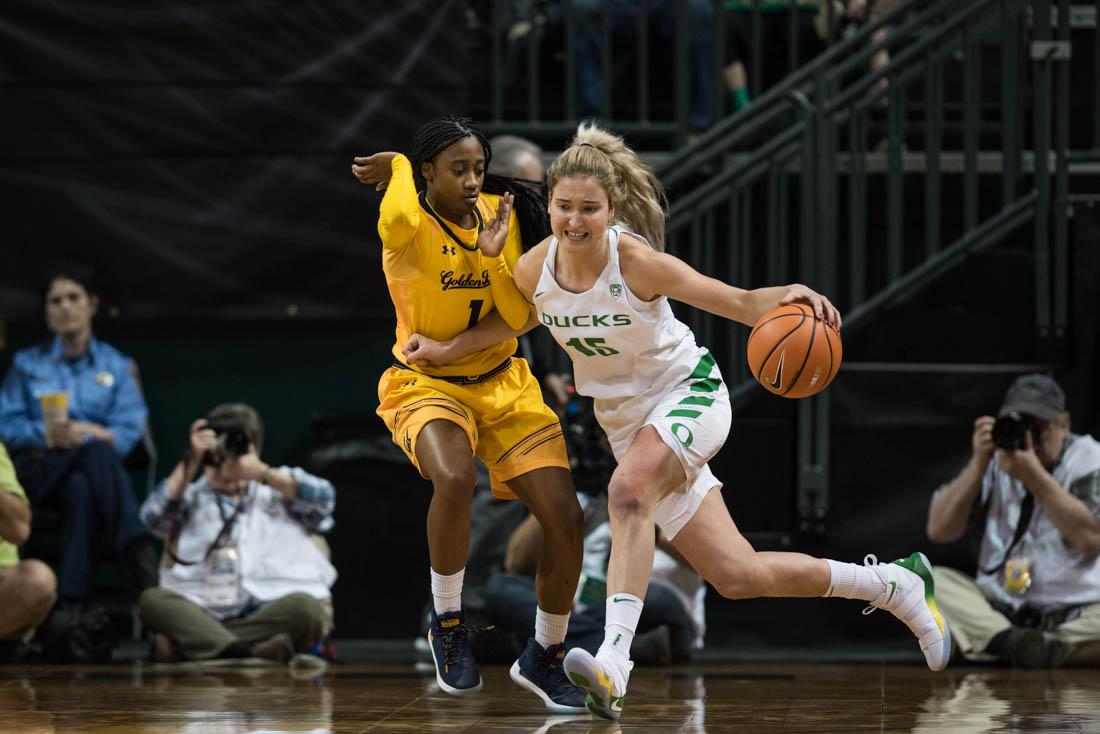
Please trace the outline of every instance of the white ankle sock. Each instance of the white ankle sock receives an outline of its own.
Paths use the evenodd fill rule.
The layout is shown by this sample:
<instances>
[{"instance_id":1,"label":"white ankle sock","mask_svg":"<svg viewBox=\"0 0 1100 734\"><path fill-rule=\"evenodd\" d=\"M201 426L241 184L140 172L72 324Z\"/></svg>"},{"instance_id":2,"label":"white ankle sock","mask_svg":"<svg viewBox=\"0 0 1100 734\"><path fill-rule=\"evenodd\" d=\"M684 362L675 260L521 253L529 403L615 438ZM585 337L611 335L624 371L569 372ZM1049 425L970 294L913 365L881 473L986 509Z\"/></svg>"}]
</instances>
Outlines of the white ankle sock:
<instances>
[{"instance_id":1,"label":"white ankle sock","mask_svg":"<svg viewBox=\"0 0 1100 734\"><path fill-rule=\"evenodd\" d=\"M431 587L435 612L439 615L450 612L456 612L461 610L461 597L464 574L464 568L453 575L441 575L431 569Z\"/></svg>"},{"instance_id":2,"label":"white ankle sock","mask_svg":"<svg viewBox=\"0 0 1100 734\"><path fill-rule=\"evenodd\" d=\"M831 576L830 582L824 596L872 601L879 597L884 591L884 582L867 566L825 559L830 568Z\"/></svg>"},{"instance_id":3,"label":"white ankle sock","mask_svg":"<svg viewBox=\"0 0 1100 734\"><path fill-rule=\"evenodd\" d=\"M629 653L643 606L643 600L628 593L609 594L606 603L605 638L597 653L597 659L609 658L629 670Z\"/></svg>"},{"instance_id":4,"label":"white ankle sock","mask_svg":"<svg viewBox=\"0 0 1100 734\"><path fill-rule=\"evenodd\" d=\"M570 614L557 615L548 613L539 607L536 614L535 629L535 640L545 649L551 646L563 643L566 636Z\"/></svg>"}]
</instances>

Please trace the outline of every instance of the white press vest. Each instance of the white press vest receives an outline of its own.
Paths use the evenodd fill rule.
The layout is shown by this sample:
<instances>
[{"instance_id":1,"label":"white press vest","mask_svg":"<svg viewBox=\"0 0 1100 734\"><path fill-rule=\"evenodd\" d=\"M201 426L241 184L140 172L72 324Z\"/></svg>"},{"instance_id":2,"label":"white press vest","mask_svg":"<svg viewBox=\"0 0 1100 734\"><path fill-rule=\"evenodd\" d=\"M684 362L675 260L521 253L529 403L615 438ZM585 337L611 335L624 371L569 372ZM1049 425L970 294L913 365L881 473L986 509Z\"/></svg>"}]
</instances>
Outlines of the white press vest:
<instances>
[{"instance_id":1,"label":"white press vest","mask_svg":"<svg viewBox=\"0 0 1100 734\"><path fill-rule=\"evenodd\" d=\"M1030 560L1032 584L1024 596L1016 596L1004 591L1000 574L990 575L979 572L977 582L987 595L1014 608L1026 603L1041 608L1100 602L1100 556L1087 557L1066 545L1062 535L1040 504L1036 503L1035 512L1024 535L1009 555L1013 558L1025 558ZM979 569L1001 563L1020 517L1020 507L1027 489L1000 469L995 456L983 480L982 501L991 501L979 557ZM1088 435L1071 435L1063 456L1052 472L1054 478L1069 492L1078 479L1100 470L1100 444ZM1100 513L1100 496L1077 497L1096 513Z\"/></svg>"}]
</instances>

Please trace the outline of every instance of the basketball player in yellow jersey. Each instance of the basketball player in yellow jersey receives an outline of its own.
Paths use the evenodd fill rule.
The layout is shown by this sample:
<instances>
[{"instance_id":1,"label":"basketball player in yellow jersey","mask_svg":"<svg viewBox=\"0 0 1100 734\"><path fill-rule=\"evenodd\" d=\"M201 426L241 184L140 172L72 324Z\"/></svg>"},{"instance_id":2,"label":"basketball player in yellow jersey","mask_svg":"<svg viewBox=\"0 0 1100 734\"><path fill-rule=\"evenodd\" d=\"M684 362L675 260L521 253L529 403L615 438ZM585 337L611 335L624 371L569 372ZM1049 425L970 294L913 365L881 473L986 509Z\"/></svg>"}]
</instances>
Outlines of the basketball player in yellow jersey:
<instances>
[{"instance_id":1,"label":"basketball player in yellow jersey","mask_svg":"<svg viewBox=\"0 0 1100 734\"><path fill-rule=\"evenodd\" d=\"M540 389L524 359L513 357L515 338L476 351L444 367L408 366L404 350L412 334L445 341L472 327L495 310L513 330L532 322L530 307L509 281L523 242L536 243L549 231L544 201L525 186L486 173L492 154L487 140L468 119L448 117L431 120L415 134L409 157L389 151L355 159L352 171L359 181L385 191L377 227L383 244L383 268L397 317L394 363L379 380L379 413L396 442L434 489L427 520L434 611L428 637L441 690L456 696L479 690L483 682L469 646L461 605L462 582L469 541L471 504L475 485L475 456L489 468L493 492L501 498L521 498L541 525L545 538L536 583L538 602L536 634L511 670L511 680L537 694L551 712L584 713L584 695L567 680L562 667L569 613L578 581L582 553L583 515L575 495L559 419L543 402Z\"/></svg>"}]
</instances>

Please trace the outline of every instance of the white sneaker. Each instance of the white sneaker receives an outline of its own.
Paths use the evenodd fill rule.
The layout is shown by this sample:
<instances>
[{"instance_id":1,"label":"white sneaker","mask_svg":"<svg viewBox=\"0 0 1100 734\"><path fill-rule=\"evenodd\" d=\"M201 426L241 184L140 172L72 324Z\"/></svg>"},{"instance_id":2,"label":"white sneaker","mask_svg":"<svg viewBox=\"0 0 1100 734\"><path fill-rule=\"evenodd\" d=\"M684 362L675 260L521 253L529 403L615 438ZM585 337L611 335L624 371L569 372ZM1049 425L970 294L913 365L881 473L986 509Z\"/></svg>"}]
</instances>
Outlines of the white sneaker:
<instances>
[{"instance_id":1,"label":"white sneaker","mask_svg":"<svg viewBox=\"0 0 1100 734\"><path fill-rule=\"evenodd\" d=\"M863 614L870 614L877 608L887 610L904 623L918 639L930 670L937 671L944 669L949 662L952 646L950 632L946 621L939 611L934 598L934 582L931 564L923 553L918 552L889 563L879 563L874 555L866 556L864 562L878 577L885 586L883 593L864 610Z\"/></svg>"},{"instance_id":2,"label":"white sneaker","mask_svg":"<svg viewBox=\"0 0 1100 734\"><path fill-rule=\"evenodd\" d=\"M617 720L621 714L625 696L627 680L632 663L626 671L619 670L618 666L606 665L582 648L574 647L566 655L564 661L564 669L571 682L586 694L586 706L593 715L606 719Z\"/></svg>"}]
</instances>

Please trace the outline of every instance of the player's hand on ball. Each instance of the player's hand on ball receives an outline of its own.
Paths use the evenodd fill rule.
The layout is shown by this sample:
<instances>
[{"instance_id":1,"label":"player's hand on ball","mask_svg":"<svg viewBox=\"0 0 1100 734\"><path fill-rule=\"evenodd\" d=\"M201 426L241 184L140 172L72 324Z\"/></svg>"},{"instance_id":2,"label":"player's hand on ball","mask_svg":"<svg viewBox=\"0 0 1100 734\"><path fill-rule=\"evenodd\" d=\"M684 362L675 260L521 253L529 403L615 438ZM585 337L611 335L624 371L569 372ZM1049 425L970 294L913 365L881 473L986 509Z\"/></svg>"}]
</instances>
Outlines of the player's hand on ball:
<instances>
[{"instance_id":1,"label":"player's hand on ball","mask_svg":"<svg viewBox=\"0 0 1100 734\"><path fill-rule=\"evenodd\" d=\"M387 151L363 157L355 157L352 169L353 175L362 183L368 185L375 185L375 191L382 191L387 187L392 174L391 163L397 152Z\"/></svg>"},{"instance_id":2,"label":"player's hand on ball","mask_svg":"<svg viewBox=\"0 0 1100 734\"><path fill-rule=\"evenodd\" d=\"M811 307L816 318L823 320L826 324L839 330L841 326L841 319L839 311L827 298L804 285L795 283L789 286L787 292L777 305L781 306L796 303L805 303Z\"/></svg>"}]
</instances>

